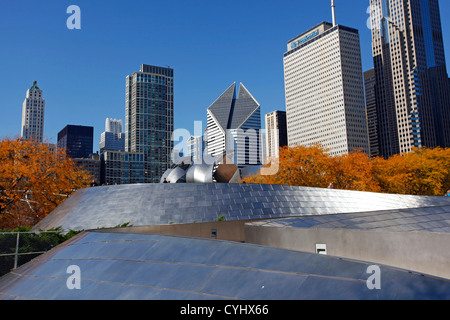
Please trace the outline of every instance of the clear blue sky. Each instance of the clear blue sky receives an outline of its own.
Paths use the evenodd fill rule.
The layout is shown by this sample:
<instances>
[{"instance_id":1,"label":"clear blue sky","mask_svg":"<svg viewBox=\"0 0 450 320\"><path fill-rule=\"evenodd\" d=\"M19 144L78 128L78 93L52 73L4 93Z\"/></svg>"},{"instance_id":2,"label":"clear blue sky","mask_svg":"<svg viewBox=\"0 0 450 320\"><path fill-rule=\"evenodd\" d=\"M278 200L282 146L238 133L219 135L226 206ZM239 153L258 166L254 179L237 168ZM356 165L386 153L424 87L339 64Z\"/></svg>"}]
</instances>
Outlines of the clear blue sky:
<instances>
[{"instance_id":1,"label":"clear blue sky","mask_svg":"<svg viewBox=\"0 0 450 320\"><path fill-rule=\"evenodd\" d=\"M281 0L276 1L244 0L235 1L199 0L184 1L174 0L112 0L108 1L92 0L1 0L0 17L0 137L20 135L22 106L26 91L36 79L46 98L45 135L51 142L56 142L58 132L68 124L93 126L95 130L94 151L98 150L98 145L106 117L125 119L125 76L139 70L141 64L171 66L175 71L175 126L193 131L193 121L203 121L206 127L206 109L233 82L242 82L261 105L262 114L285 108L282 54L286 51L287 41L322 21L331 21L330 0L301 1ZM359 29L364 71L372 67L370 31L367 26L369 0L336 0L337 23ZM450 0L441 0L440 4L447 58L449 62L450 38ZM66 28L67 8L74 4L81 8L82 30L70 30Z\"/></svg>"}]
</instances>

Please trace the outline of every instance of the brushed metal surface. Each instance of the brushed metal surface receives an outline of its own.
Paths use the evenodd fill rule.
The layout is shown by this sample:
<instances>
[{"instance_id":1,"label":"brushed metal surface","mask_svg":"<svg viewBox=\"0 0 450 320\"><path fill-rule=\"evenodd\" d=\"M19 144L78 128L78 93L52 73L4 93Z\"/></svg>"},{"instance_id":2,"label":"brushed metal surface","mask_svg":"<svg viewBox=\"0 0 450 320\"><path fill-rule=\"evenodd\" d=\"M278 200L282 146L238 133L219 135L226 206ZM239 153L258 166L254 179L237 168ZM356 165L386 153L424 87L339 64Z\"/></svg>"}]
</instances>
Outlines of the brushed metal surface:
<instances>
[{"instance_id":1,"label":"brushed metal surface","mask_svg":"<svg viewBox=\"0 0 450 320\"><path fill-rule=\"evenodd\" d=\"M193 165L187 170L186 177L186 182L189 183L213 183L213 173L215 166L214 164L210 165L206 164L195 164L197 165Z\"/></svg>"},{"instance_id":2,"label":"brushed metal surface","mask_svg":"<svg viewBox=\"0 0 450 320\"><path fill-rule=\"evenodd\" d=\"M338 300L402 300L423 299L450 300L450 282L439 278L416 274L386 266L380 266L382 285L381 290L370 290L367 286L367 281L372 274L369 270L371 263L282 249L233 242L155 235L97 232L83 232L82 234L10 273L0 279L0 299L85 300L227 300L234 299L257 300L306 300L315 299ZM69 277L68 266L77 265L80 271L80 290L69 290L67 283Z\"/></svg>"},{"instance_id":3,"label":"brushed metal surface","mask_svg":"<svg viewBox=\"0 0 450 320\"><path fill-rule=\"evenodd\" d=\"M79 190L33 228L36 230L46 230L58 227L68 230L83 230L112 227L126 223L136 226L143 226L215 221L224 215L227 221L240 220L256 220L305 216L314 216L344 213L353 213L449 205L450 198L444 197L410 196L327 189L273 185L233 184L208 184L196 183L174 184L143 184L95 187Z\"/></svg>"}]
</instances>

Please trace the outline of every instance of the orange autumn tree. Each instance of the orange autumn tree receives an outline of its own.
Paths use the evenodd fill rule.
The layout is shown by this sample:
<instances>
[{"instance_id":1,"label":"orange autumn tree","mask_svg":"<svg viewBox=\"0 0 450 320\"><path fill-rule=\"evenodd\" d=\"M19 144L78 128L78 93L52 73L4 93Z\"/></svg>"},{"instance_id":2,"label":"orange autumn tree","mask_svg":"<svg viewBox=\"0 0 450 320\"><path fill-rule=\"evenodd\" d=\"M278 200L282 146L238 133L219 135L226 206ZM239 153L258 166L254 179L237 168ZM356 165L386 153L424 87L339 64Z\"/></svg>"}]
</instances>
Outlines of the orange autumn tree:
<instances>
[{"instance_id":1,"label":"orange autumn tree","mask_svg":"<svg viewBox=\"0 0 450 320\"><path fill-rule=\"evenodd\" d=\"M382 190L374 174L374 164L370 157L365 153L359 150L337 157L330 158L330 161L334 164L331 169L332 173L331 174L335 188L340 189L373 192L381 192Z\"/></svg>"},{"instance_id":2,"label":"orange autumn tree","mask_svg":"<svg viewBox=\"0 0 450 320\"><path fill-rule=\"evenodd\" d=\"M331 181L336 189L402 194L441 196L450 188L450 149L437 148L433 149L415 149L406 155L397 155L388 159L380 158L371 158L360 150L341 156L329 156L327 150L318 145L308 147L301 146L281 148L278 166L278 171L274 171L273 175L260 174L242 179L247 183L270 184L278 184L326 188Z\"/></svg>"},{"instance_id":3,"label":"orange autumn tree","mask_svg":"<svg viewBox=\"0 0 450 320\"><path fill-rule=\"evenodd\" d=\"M274 184L281 185L309 186L312 187L326 187L333 180L332 171L333 162L324 149L319 145L315 145L310 147L300 146L280 148L280 154L278 162L278 171L272 175L264 175L260 174L245 178L242 181L246 183Z\"/></svg>"},{"instance_id":4,"label":"orange autumn tree","mask_svg":"<svg viewBox=\"0 0 450 320\"><path fill-rule=\"evenodd\" d=\"M402 155L396 155L386 160L378 158L374 160L375 176L383 192L391 193L417 195L421 195L442 196L450 187L450 149L436 148L432 149L426 148L421 149L415 148L410 153Z\"/></svg>"},{"instance_id":5,"label":"orange autumn tree","mask_svg":"<svg viewBox=\"0 0 450 320\"><path fill-rule=\"evenodd\" d=\"M89 185L90 175L77 167L71 159L66 156L65 152L52 150L48 144L43 144L28 140L7 138L0 141L0 229L10 229L20 226L32 226L41 220L78 189L83 188Z\"/></svg>"}]
</instances>

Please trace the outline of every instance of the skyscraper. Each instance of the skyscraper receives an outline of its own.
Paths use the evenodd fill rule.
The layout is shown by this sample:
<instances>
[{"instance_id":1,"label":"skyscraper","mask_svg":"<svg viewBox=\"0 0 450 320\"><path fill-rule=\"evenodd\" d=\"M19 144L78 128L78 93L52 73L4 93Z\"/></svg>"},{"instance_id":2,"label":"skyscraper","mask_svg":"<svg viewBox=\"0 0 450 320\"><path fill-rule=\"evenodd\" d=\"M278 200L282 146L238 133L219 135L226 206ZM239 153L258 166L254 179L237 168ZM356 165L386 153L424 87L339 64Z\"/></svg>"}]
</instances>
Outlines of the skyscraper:
<instances>
[{"instance_id":1,"label":"skyscraper","mask_svg":"<svg viewBox=\"0 0 450 320\"><path fill-rule=\"evenodd\" d=\"M43 92L38 86L36 81L34 81L33 85L27 92L25 101L23 102L22 117L21 137L24 139L34 140L35 141L41 143L43 142L44 126L45 100L43 98Z\"/></svg>"},{"instance_id":2,"label":"skyscraper","mask_svg":"<svg viewBox=\"0 0 450 320\"><path fill-rule=\"evenodd\" d=\"M359 32L355 29L339 25L323 22L299 35L288 42L287 51L284 55L284 66L288 140L289 146L302 145L307 146L319 144L328 149L330 155L342 155L358 149L368 153L368 141L360 45Z\"/></svg>"},{"instance_id":3,"label":"skyscraper","mask_svg":"<svg viewBox=\"0 0 450 320\"><path fill-rule=\"evenodd\" d=\"M174 70L170 68L158 67L145 64L141 66L141 70L128 76L126 80L126 109L125 132L125 152L142 153L145 155L145 177L144 182L149 183L159 183L162 175L171 165L171 154L173 147L172 134L174 130Z\"/></svg>"},{"instance_id":4,"label":"skyscraper","mask_svg":"<svg viewBox=\"0 0 450 320\"><path fill-rule=\"evenodd\" d=\"M372 69L364 72L364 79L366 102L366 106L367 120L369 140L370 155L375 157L379 156L378 133L378 126L376 116L376 96L375 92L376 88L376 82L375 71L376 70Z\"/></svg>"},{"instance_id":5,"label":"skyscraper","mask_svg":"<svg viewBox=\"0 0 450 320\"><path fill-rule=\"evenodd\" d=\"M438 0L371 0L372 43L376 85L376 116L380 155L387 157L400 153L407 153L414 147L450 147L450 96L444 51L439 5Z\"/></svg>"},{"instance_id":6,"label":"skyscraper","mask_svg":"<svg viewBox=\"0 0 450 320\"><path fill-rule=\"evenodd\" d=\"M127 76L126 81L125 147L123 151L118 150L114 151L104 148L101 154L102 164L102 183L111 184L159 183L163 174L171 165L171 155L173 147L172 135L174 128L174 69L154 66L144 64L139 71ZM106 129L115 132L120 131L121 123L107 120Z\"/></svg>"},{"instance_id":7,"label":"skyscraper","mask_svg":"<svg viewBox=\"0 0 450 320\"><path fill-rule=\"evenodd\" d=\"M100 150L101 154L103 150L118 151L125 151L125 134L123 133L123 129L122 120L119 120L107 118L105 124L105 132L101 133Z\"/></svg>"},{"instance_id":8,"label":"skyscraper","mask_svg":"<svg viewBox=\"0 0 450 320\"><path fill-rule=\"evenodd\" d=\"M287 145L287 135L286 112L284 111L274 111L265 115L266 142L266 156L270 158L279 158L279 148Z\"/></svg>"},{"instance_id":9,"label":"skyscraper","mask_svg":"<svg viewBox=\"0 0 450 320\"><path fill-rule=\"evenodd\" d=\"M93 140L94 128L92 127L84 126L68 125L58 133L58 137L57 148L66 150L68 156L73 159L90 158L93 153Z\"/></svg>"},{"instance_id":10,"label":"skyscraper","mask_svg":"<svg viewBox=\"0 0 450 320\"><path fill-rule=\"evenodd\" d=\"M88 172L96 183L100 183L100 162L99 155L93 153L93 142L94 128L92 127L84 126L68 125L58 133L57 149L66 151L68 156L74 161L77 166Z\"/></svg>"},{"instance_id":11,"label":"skyscraper","mask_svg":"<svg viewBox=\"0 0 450 320\"><path fill-rule=\"evenodd\" d=\"M101 183L110 185L117 184L119 185L126 184L148 183L146 179L145 158L145 154L143 153L105 150L101 155Z\"/></svg>"},{"instance_id":12,"label":"skyscraper","mask_svg":"<svg viewBox=\"0 0 450 320\"><path fill-rule=\"evenodd\" d=\"M261 140L261 122L260 105L241 82L238 94L236 91L236 83L233 83L207 110L206 146L208 154L219 158L225 155L237 166L258 165L262 163Z\"/></svg>"},{"instance_id":13,"label":"skyscraper","mask_svg":"<svg viewBox=\"0 0 450 320\"><path fill-rule=\"evenodd\" d=\"M115 134L119 134L123 133L123 124L122 120L107 118L105 122L105 131L107 132L111 132Z\"/></svg>"},{"instance_id":14,"label":"skyscraper","mask_svg":"<svg viewBox=\"0 0 450 320\"><path fill-rule=\"evenodd\" d=\"M188 139L187 144L187 149L186 154L183 155L186 157L191 157L191 161L196 164L200 164L203 162L203 158L205 150L205 145L204 136L192 136Z\"/></svg>"}]
</instances>

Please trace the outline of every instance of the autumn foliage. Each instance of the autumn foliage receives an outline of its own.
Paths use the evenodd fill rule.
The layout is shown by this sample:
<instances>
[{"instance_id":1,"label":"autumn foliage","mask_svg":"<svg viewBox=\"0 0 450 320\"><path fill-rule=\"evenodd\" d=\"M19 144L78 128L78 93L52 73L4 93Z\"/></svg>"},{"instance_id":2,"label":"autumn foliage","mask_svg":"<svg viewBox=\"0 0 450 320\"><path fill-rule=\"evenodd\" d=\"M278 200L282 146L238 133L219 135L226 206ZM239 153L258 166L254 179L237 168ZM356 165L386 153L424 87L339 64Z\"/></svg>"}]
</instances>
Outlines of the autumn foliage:
<instances>
[{"instance_id":1,"label":"autumn foliage","mask_svg":"<svg viewBox=\"0 0 450 320\"><path fill-rule=\"evenodd\" d=\"M271 166L278 166L278 171L272 175L265 175L261 174L243 179L243 182L249 183L272 184L303 186L325 188L332 182L335 189L339 189L400 194L441 196L450 188L450 149L437 148L433 149L415 149L406 155L397 155L388 159L380 158L371 158L360 150L338 157L329 156L326 149L321 148L319 144L311 147L298 146L281 148L278 163L272 162Z\"/></svg>"},{"instance_id":2,"label":"autumn foliage","mask_svg":"<svg viewBox=\"0 0 450 320\"><path fill-rule=\"evenodd\" d=\"M27 140L6 138L0 142L0 229L12 229L19 226L32 226L41 220L78 189L88 186L90 178L86 172L78 168L71 159L66 156L65 152L53 150L46 144L42 144Z\"/></svg>"}]
</instances>

